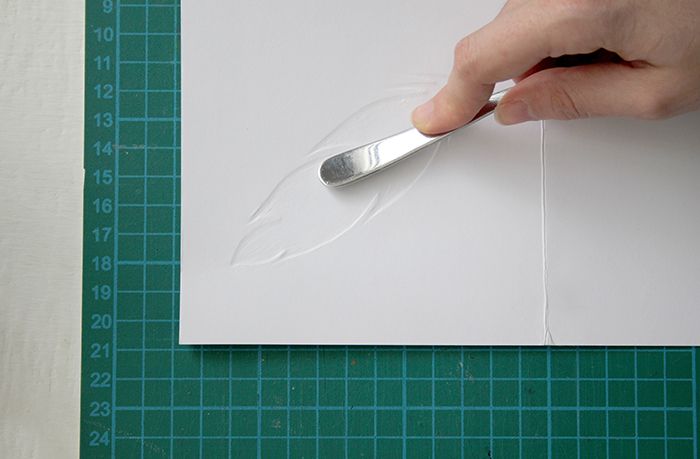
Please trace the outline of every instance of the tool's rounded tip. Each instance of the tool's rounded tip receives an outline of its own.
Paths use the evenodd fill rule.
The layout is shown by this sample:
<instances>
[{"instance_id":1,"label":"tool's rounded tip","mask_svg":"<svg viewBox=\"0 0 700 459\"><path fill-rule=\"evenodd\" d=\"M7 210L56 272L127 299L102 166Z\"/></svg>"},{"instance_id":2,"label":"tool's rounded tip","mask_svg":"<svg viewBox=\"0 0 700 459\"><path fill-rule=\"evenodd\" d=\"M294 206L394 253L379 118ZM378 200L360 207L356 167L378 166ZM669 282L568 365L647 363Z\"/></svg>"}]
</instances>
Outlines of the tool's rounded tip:
<instances>
[{"instance_id":1,"label":"tool's rounded tip","mask_svg":"<svg viewBox=\"0 0 700 459\"><path fill-rule=\"evenodd\" d=\"M324 186L331 187L333 186L330 180L329 173L328 158L320 166L318 170L318 177L321 182Z\"/></svg>"},{"instance_id":2,"label":"tool's rounded tip","mask_svg":"<svg viewBox=\"0 0 700 459\"><path fill-rule=\"evenodd\" d=\"M328 187L338 187L354 181L352 170L348 169L347 160L347 155L345 152L344 154L336 155L326 159L320 166L318 172L318 177L323 184Z\"/></svg>"}]
</instances>

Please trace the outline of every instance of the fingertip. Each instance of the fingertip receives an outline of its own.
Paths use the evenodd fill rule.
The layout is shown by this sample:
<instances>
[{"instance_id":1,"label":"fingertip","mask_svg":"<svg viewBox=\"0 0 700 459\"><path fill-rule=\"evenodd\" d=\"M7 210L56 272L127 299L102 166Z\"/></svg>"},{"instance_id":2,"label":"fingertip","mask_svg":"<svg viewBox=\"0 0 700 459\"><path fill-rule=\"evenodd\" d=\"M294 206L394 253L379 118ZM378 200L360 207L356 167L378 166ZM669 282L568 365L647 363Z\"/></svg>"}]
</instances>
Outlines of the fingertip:
<instances>
[{"instance_id":1,"label":"fingertip","mask_svg":"<svg viewBox=\"0 0 700 459\"><path fill-rule=\"evenodd\" d=\"M453 130L464 124L463 122L455 121L455 116L446 106L439 94L435 98L423 105L415 109L412 115L412 120L415 127L425 135L439 135Z\"/></svg>"},{"instance_id":2,"label":"fingertip","mask_svg":"<svg viewBox=\"0 0 700 459\"><path fill-rule=\"evenodd\" d=\"M535 120L536 118L524 100L515 100L499 104L496 109L494 115L497 122L503 125L512 125Z\"/></svg>"},{"instance_id":3,"label":"fingertip","mask_svg":"<svg viewBox=\"0 0 700 459\"><path fill-rule=\"evenodd\" d=\"M435 104L433 100L431 100L415 108L412 114L412 122L415 127L420 131L424 133L429 134L431 125L434 117L434 108Z\"/></svg>"}]
</instances>

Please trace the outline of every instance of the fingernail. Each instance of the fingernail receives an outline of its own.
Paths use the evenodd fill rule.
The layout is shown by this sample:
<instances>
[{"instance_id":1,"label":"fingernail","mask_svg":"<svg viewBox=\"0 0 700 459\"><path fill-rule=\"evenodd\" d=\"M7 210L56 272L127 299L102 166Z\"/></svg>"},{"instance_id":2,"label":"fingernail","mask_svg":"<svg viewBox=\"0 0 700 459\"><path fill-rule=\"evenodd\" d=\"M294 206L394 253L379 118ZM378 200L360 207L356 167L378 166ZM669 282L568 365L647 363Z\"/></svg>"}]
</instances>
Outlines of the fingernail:
<instances>
[{"instance_id":1,"label":"fingernail","mask_svg":"<svg viewBox=\"0 0 700 459\"><path fill-rule=\"evenodd\" d=\"M420 130L427 128L432 118L434 110L434 104L433 100L431 100L418 107L413 111L412 118L413 124Z\"/></svg>"},{"instance_id":2,"label":"fingernail","mask_svg":"<svg viewBox=\"0 0 700 459\"><path fill-rule=\"evenodd\" d=\"M535 119L532 115L526 103L521 100L514 101L499 105L495 114L496 120L501 124L506 125L510 125L534 120Z\"/></svg>"}]
</instances>

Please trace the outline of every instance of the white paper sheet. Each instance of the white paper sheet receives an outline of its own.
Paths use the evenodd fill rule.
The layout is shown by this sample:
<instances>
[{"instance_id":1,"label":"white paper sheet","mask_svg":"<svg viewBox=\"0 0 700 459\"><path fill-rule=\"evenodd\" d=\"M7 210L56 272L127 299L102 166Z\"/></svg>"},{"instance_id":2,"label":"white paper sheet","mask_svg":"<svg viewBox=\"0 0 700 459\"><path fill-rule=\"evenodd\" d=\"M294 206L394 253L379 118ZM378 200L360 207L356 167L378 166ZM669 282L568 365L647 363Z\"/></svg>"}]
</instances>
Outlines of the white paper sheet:
<instances>
[{"instance_id":1,"label":"white paper sheet","mask_svg":"<svg viewBox=\"0 0 700 459\"><path fill-rule=\"evenodd\" d=\"M357 185L338 190L325 189L315 176L318 163L329 155L408 128L411 109L434 93L451 66L453 44L494 17L503 2L450 0L432 3L392 0L274 2L183 0L182 29L183 73L182 245L180 343L192 344L289 343L348 344L543 344L549 330L556 344L700 344L697 329L700 292L698 252L700 176L698 117L693 115L659 124L604 120L573 123L548 123L545 130L546 178L544 189L540 124L503 128L490 119L468 128L390 170Z\"/></svg>"},{"instance_id":2,"label":"white paper sheet","mask_svg":"<svg viewBox=\"0 0 700 459\"><path fill-rule=\"evenodd\" d=\"M550 325L555 342L559 344L580 344L699 345L700 338L700 114L696 113L661 122L610 120L591 120L572 123L549 123L546 131L548 295L550 306Z\"/></svg>"},{"instance_id":3,"label":"white paper sheet","mask_svg":"<svg viewBox=\"0 0 700 459\"><path fill-rule=\"evenodd\" d=\"M500 2L450 0L434 3L398 0L384 1L227 2L183 1L183 112L182 281L180 337L181 343L223 343L534 344L542 341L540 140L538 124L504 129L489 120L454 135L451 139L366 182L335 191L323 187L315 175L318 164L323 157L408 128L410 111L438 88L442 78L433 73L450 71L453 47L460 37L495 16Z\"/></svg>"}]
</instances>

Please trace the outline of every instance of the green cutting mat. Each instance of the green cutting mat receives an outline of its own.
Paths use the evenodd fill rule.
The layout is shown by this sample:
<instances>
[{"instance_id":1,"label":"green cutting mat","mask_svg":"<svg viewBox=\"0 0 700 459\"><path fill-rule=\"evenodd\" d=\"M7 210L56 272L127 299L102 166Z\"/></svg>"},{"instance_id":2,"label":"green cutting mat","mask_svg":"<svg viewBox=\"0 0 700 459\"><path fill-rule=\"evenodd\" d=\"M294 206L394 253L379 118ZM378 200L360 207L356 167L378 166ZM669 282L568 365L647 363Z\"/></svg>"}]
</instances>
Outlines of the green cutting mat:
<instances>
[{"instance_id":1,"label":"green cutting mat","mask_svg":"<svg viewBox=\"0 0 700 459\"><path fill-rule=\"evenodd\" d=\"M698 456L698 369L700 354L693 348L503 348L205 347L177 345L178 327L180 217L179 0L87 0L86 67L83 329L81 404L81 453L83 457L199 457L274 458L278 457L483 458L692 458Z\"/></svg>"}]
</instances>

